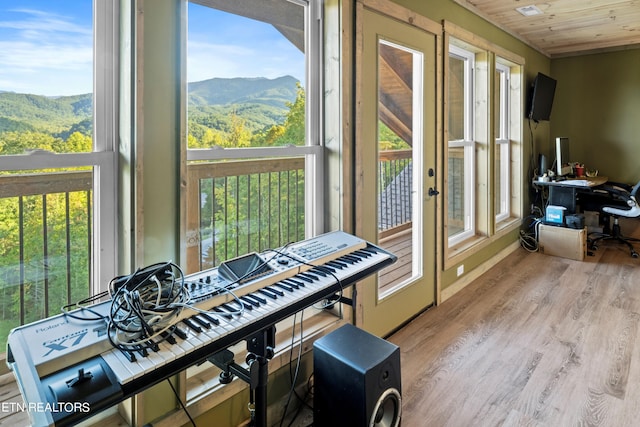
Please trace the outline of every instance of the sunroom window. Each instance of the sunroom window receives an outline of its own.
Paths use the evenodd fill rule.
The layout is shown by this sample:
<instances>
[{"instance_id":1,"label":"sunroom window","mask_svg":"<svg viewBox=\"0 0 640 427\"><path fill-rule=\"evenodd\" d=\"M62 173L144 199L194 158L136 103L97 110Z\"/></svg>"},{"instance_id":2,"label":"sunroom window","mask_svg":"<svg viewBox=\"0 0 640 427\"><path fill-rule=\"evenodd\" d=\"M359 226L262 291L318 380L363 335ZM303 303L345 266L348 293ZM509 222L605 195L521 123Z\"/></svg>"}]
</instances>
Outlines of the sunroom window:
<instances>
[{"instance_id":1,"label":"sunroom window","mask_svg":"<svg viewBox=\"0 0 640 427\"><path fill-rule=\"evenodd\" d=\"M115 159L114 148L117 101L117 64L112 63L117 56L112 50L118 46L118 0L70 0L63 2L40 2L39 6L21 7L15 2L3 2L0 8L0 169L0 347L4 350L8 333L11 328L60 313L60 308L104 289L116 272L115 263Z\"/></svg>"},{"instance_id":2,"label":"sunroom window","mask_svg":"<svg viewBox=\"0 0 640 427\"><path fill-rule=\"evenodd\" d=\"M510 71L509 67L500 63L496 63L496 72L494 85L495 91L495 96L494 100L495 104L495 126L494 131L496 136L495 145L495 208L496 224L510 217L510 186L511 182L510 163L510 154L511 150L510 143L509 107L510 93L509 89Z\"/></svg>"},{"instance_id":3,"label":"sunroom window","mask_svg":"<svg viewBox=\"0 0 640 427\"><path fill-rule=\"evenodd\" d=\"M252 0L229 2L194 0L188 5L188 36L187 73L188 77L187 220L187 271L192 272L215 266L227 259L304 239L322 230L320 204L322 160L320 122L320 69L320 20L310 2L282 0L267 2Z\"/></svg>"},{"instance_id":4,"label":"sunroom window","mask_svg":"<svg viewBox=\"0 0 640 427\"><path fill-rule=\"evenodd\" d=\"M448 142L447 169L448 173L447 180L447 209L448 243L452 246L474 235L475 231L474 213L475 209L475 179L476 163L475 146L473 134L474 117L473 108L474 81L473 77L474 63L474 53L450 44L449 53L448 96Z\"/></svg>"}]
</instances>

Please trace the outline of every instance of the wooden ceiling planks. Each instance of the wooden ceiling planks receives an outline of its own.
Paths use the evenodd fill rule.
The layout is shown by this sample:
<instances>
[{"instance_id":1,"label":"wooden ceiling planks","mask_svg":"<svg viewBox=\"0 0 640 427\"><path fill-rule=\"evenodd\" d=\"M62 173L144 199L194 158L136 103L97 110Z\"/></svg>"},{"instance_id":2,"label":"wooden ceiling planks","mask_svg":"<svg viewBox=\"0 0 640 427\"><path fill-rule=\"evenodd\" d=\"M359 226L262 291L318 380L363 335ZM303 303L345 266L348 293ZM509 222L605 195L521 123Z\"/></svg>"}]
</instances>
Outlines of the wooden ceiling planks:
<instances>
[{"instance_id":1,"label":"wooden ceiling planks","mask_svg":"<svg viewBox=\"0 0 640 427\"><path fill-rule=\"evenodd\" d=\"M454 0L454 1L509 32L550 57L561 56L613 48L617 49L640 45L640 0L549 0L545 1L535 0ZM529 6L535 4L544 14L526 17L516 11L516 7Z\"/></svg>"}]
</instances>

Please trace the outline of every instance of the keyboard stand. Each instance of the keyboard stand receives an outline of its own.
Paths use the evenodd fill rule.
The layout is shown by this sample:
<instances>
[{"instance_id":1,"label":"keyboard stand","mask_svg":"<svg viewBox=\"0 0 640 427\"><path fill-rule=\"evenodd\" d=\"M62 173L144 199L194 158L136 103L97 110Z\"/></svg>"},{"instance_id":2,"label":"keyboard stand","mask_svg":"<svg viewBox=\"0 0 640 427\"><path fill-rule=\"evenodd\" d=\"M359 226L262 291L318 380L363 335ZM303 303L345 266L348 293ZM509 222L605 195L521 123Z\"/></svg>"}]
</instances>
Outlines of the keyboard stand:
<instances>
[{"instance_id":1,"label":"keyboard stand","mask_svg":"<svg viewBox=\"0 0 640 427\"><path fill-rule=\"evenodd\" d=\"M267 398L268 360L274 357L275 341L275 326L271 326L254 334L247 339L247 352L246 361L249 366L248 370L234 362L234 354L227 349L213 355L208 360L223 371L220 374L220 383L225 384L230 383L234 375L250 385L250 398L249 407L251 419L250 426L261 427L267 427Z\"/></svg>"}]
</instances>

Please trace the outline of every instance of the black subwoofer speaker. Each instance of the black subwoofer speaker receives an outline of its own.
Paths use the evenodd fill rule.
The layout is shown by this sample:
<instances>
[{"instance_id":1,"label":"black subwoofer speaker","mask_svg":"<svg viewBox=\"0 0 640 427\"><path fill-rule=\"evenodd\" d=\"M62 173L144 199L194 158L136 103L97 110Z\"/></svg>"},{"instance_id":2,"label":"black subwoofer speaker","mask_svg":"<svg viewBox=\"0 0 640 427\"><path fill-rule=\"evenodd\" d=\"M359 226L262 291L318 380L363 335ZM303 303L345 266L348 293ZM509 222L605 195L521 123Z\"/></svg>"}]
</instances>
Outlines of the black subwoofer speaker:
<instances>
[{"instance_id":1,"label":"black subwoofer speaker","mask_svg":"<svg viewBox=\"0 0 640 427\"><path fill-rule=\"evenodd\" d=\"M364 331L352 325L347 324L314 342L313 354L314 366L314 427L356 427L360 426L395 427L400 425L401 411L401 383L400 350L397 346Z\"/></svg>"}]
</instances>

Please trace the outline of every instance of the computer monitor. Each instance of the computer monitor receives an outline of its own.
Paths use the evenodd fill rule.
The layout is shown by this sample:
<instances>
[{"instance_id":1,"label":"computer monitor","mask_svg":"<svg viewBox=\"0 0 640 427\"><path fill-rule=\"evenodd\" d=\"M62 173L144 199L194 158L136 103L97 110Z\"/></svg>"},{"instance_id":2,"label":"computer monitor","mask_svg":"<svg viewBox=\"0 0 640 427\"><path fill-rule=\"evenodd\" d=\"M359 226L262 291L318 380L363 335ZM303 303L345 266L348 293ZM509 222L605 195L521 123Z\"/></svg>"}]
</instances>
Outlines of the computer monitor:
<instances>
[{"instance_id":1,"label":"computer monitor","mask_svg":"<svg viewBox=\"0 0 640 427\"><path fill-rule=\"evenodd\" d=\"M571 174L573 171L570 162L569 139L568 137L556 137L556 171L559 176L565 176Z\"/></svg>"}]
</instances>

